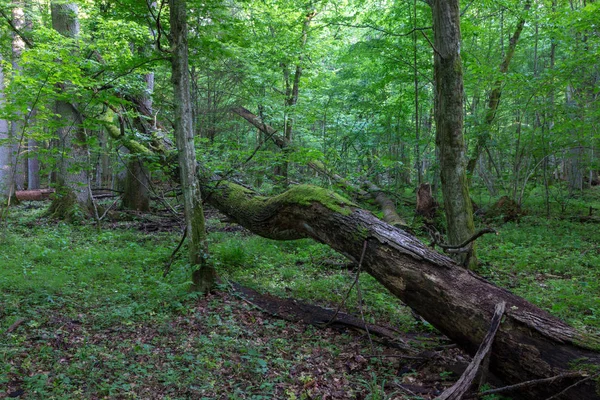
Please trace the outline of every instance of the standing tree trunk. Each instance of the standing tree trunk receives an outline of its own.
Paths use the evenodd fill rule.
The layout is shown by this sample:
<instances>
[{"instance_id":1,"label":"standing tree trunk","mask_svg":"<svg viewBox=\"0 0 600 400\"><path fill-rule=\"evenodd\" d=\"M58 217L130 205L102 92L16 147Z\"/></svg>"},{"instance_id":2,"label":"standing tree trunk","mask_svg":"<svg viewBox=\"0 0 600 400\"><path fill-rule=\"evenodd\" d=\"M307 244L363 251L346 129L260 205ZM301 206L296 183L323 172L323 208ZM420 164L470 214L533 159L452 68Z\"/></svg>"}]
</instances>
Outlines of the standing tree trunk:
<instances>
[{"instance_id":1,"label":"standing tree trunk","mask_svg":"<svg viewBox=\"0 0 600 400\"><path fill-rule=\"evenodd\" d=\"M24 129L26 122L23 115L19 110L10 124L11 135L13 142L13 164L15 169L14 178L15 190L24 190L27 182L27 171L29 152L25 151ZM12 37L12 59L13 75L20 74L22 69L20 62L21 55L25 47L25 43L18 33L13 32ZM12 11L12 23L17 30L21 31L25 29L24 1L15 1Z\"/></svg>"},{"instance_id":2,"label":"standing tree trunk","mask_svg":"<svg viewBox=\"0 0 600 400\"><path fill-rule=\"evenodd\" d=\"M301 40L299 48L300 52L293 76L293 82L291 79L289 67L286 63L282 63L283 75L285 87L284 122L284 137L290 145L293 141L293 129L295 111L294 109L298 101L299 95L299 87L300 81L303 71L303 65L304 51L307 42L310 25L317 12L312 10L308 10L305 17L302 27ZM280 166L278 166L276 173L280 175L286 186L289 181L289 157L290 147L281 148L284 155L284 159Z\"/></svg>"},{"instance_id":3,"label":"standing tree trunk","mask_svg":"<svg viewBox=\"0 0 600 400\"><path fill-rule=\"evenodd\" d=\"M214 287L216 276L215 270L208 262L207 236L201 196L200 184L196 172L196 157L194 143L193 120L188 63L187 22L186 4L185 0L170 0L170 14L172 49L171 61L175 108L174 121L176 142L179 158L180 176L184 199L186 228L189 246L190 265L195 269L193 276L194 289L207 293Z\"/></svg>"},{"instance_id":4,"label":"standing tree trunk","mask_svg":"<svg viewBox=\"0 0 600 400\"><path fill-rule=\"evenodd\" d=\"M87 169L88 153L85 134L82 128L82 117L73 104L64 100L57 100L55 104L55 112L59 116L57 134L58 155L56 177L56 193L48 212L61 219L70 219L78 215L89 213L92 199L90 194ZM73 3L51 2L52 27L63 36L72 39L76 38L79 34L78 6ZM62 89L69 83L62 83Z\"/></svg>"},{"instance_id":5,"label":"standing tree trunk","mask_svg":"<svg viewBox=\"0 0 600 400\"><path fill-rule=\"evenodd\" d=\"M465 145L463 135L463 73L460 52L461 39L458 0L433 0L431 3L433 15L434 38L434 69L436 90L435 105L436 135L436 144L439 151L440 173L445 212L448 228L448 242L452 245L458 245L473 236L474 228L472 206L469 194L465 161ZM459 255L459 261L466 266L476 266L476 260L472 243L469 253Z\"/></svg>"},{"instance_id":6,"label":"standing tree trunk","mask_svg":"<svg viewBox=\"0 0 600 400\"><path fill-rule=\"evenodd\" d=\"M11 184L11 146L8 142L0 145L0 198L3 200L8 199L14 190ZM2 56L0 53L0 107L3 107L5 102L4 81L4 75L2 67ZM0 140L7 140L9 132L7 119L0 119Z\"/></svg>"}]
</instances>

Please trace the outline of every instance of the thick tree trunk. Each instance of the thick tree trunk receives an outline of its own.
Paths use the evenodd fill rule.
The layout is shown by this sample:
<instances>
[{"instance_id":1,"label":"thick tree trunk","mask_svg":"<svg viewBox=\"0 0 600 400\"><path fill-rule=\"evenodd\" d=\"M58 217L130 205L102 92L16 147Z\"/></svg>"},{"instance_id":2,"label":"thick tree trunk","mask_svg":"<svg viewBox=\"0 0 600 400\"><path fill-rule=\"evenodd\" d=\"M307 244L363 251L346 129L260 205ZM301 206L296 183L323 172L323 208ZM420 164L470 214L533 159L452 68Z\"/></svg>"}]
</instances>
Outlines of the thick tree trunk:
<instances>
[{"instance_id":1,"label":"thick tree trunk","mask_svg":"<svg viewBox=\"0 0 600 400\"><path fill-rule=\"evenodd\" d=\"M13 147L13 164L16 168L14 176L15 190L22 190L26 187L27 181L27 172L29 152L25 152L26 142L24 138L24 127L26 122L24 117L21 112L17 112L14 120L11 121L11 136L14 142ZM17 75L21 73L22 69L20 62L22 53L25 47L25 43L20 36L13 32L12 43L12 59L13 75ZM15 28L23 31L26 26L23 1L15 1L12 11L12 22Z\"/></svg>"},{"instance_id":2,"label":"thick tree trunk","mask_svg":"<svg viewBox=\"0 0 600 400\"><path fill-rule=\"evenodd\" d=\"M463 134L463 75L460 48L461 39L458 0L447 1L441 0L433 0L431 4L433 17L435 54L434 58L435 94L436 146L439 151L440 173L445 212L448 230L448 244L455 245L464 242L474 234L472 206L469 194L466 172L465 146ZM474 247L471 243L469 253L458 254L458 259L466 266L476 266Z\"/></svg>"},{"instance_id":3,"label":"thick tree trunk","mask_svg":"<svg viewBox=\"0 0 600 400\"><path fill-rule=\"evenodd\" d=\"M136 157L129 160L127 164L127 172L122 202L123 208L140 211L148 211L150 208L149 185L150 185L149 172L144 159L140 157ZM149 73L144 75L144 80L146 84L146 92L138 98L135 103L141 111L140 115L134 116L133 126L139 132L145 135L151 136L152 127L144 120L142 116L153 116L153 106L152 95L154 88L154 73Z\"/></svg>"},{"instance_id":4,"label":"thick tree trunk","mask_svg":"<svg viewBox=\"0 0 600 400\"><path fill-rule=\"evenodd\" d=\"M506 315L493 344L490 367L494 373L509 383L552 377L590 365L600 366L600 354L589 349L600 346L600 338L584 336L568 325L522 299L457 265L451 259L432 250L404 231L380 220L332 192L312 186L298 186L278 196L270 198L255 196L250 190L223 181L215 188L205 188L210 203L245 227L262 236L282 240L311 238L326 244L354 260L360 259L365 241L367 245L362 267L417 313L471 354L475 353L486 333L496 305L502 301L506 302ZM528 387L522 393L523 397L536 400L547 398L577 381L572 378L557 379L554 383ZM589 380L570 389L562 398L581 399L598 399L594 380Z\"/></svg>"},{"instance_id":5,"label":"thick tree trunk","mask_svg":"<svg viewBox=\"0 0 600 400\"><path fill-rule=\"evenodd\" d=\"M59 99L55 104L55 112L59 118L57 132L58 139L57 143L59 154L57 165L57 188L55 196L49 209L50 213L59 218L68 219L75 217L79 213L88 213L91 206L87 166L88 162L88 152L85 135L82 128L82 117L73 104ZM52 27L59 33L67 38L76 38L79 34L78 6L74 3L51 2Z\"/></svg>"},{"instance_id":6,"label":"thick tree trunk","mask_svg":"<svg viewBox=\"0 0 600 400\"><path fill-rule=\"evenodd\" d=\"M141 211L148 211L150 208L150 201L148 188L149 186L148 172L144 165L143 160L134 156L132 157L127 164L127 171L125 180L124 191L122 200L122 204L125 209Z\"/></svg>"}]
</instances>

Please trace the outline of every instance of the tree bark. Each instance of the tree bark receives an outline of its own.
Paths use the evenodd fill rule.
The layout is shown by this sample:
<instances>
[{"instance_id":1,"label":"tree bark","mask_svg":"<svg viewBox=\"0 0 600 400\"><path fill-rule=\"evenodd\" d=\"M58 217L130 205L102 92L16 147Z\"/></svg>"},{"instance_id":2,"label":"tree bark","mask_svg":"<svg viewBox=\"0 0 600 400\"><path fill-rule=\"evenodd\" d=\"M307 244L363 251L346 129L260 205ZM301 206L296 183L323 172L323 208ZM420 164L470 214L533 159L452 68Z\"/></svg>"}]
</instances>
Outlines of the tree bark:
<instances>
[{"instance_id":1,"label":"tree bark","mask_svg":"<svg viewBox=\"0 0 600 400\"><path fill-rule=\"evenodd\" d=\"M38 143L36 139L29 137L27 141L27 190L33 190L41 188L40 181L40 163L38 157ZM13 18L14 24L17 29L23 29L29 34L33 27L33 22L28 16L32 11L32 2L28 0L15 2L24 8L16 7L13 10ZM22 52L27 44L20 35L14 32L13 43L13 54L16 58L12 64L19 64ZM36 110L32 110L29 116L30 120L34 118Z\"/></svg>"},{"instance_id":2,"label":"tree bark","mask_svg":"<svg viewBox=\"0 0 600 400\"><path fill-rule=\"evenodd\" d=\"M148 211L150 208L150 201L148 188L149 186L149 180L147 168L145 168L143 159L134 155L127 163L127 171L125 179L124 190L122 201L122 204L125 209L140 211Z\"/></svg>"},{"instance_id":3,"label":"tree bark","mask_svg":"<svg viewBox=\"0 0 600 400\"><path fill-rule=\"evenodd\" d=\"M26 187L27 181L27 171L29 152L25 152L25 142L23 132L26 121L21 112L17 112L14 119L10 122L10 135L13 139L13 164L15 169L14 180L15 190L22 190ZM20 62L21 54L25 47L25 43L20 36L13 32L12 39L12 59L13 75L21 74L22 69ZM15 1L12 11L12 17L13 25L18 29L22 31L25 27L24 3L21 1Z\"/></svg>"},{"instance_id":4,"label":"tree bark","mask_svg":"<svg viewBox=\"0 0 600 400\"><path fill-rule=\"evenodd\" d=\"M150 207L149 188L150 182L148 169L143 158L134 156L127 162L127 171L122 202L123 207L127 209L142 211L148 211ZM153 106L152 95L154 88L154 73L149 73L144 75L144 80L146 84L146 92L137 99L135 103L142 112L133 117L133 126L138 132L151 137L151 130L155 128L149 126L143 118L143 116L153 116Z\"/></svg>"},{"instance_id":5,"label":"tree bark","mask_svg":"<svg viewBox=\"0 0 600 400\"><path fill-rule=\"evenodd\" d=\"M457 265L453 260L430 249L409 234L380 220L334 193L308 185L297 186L282 194L271 198L260 197L240 186L222 181L216 188L206 186L207 201L245 227L262 236L279 240L311 238L326 244L355 261L361 257L365 241L367 245L362 267L402 301L470 354L475 354L487 331L497 303L506 302L506 315L493 344L490 369L509 384L550 377L582 368L586 365L600 366L600 354L591 348L600 348L600 338L585 336L563 322L524 300ZM524 399L545 399L578 380L570 378L548 385L529 387L522 392ZM596 383L589 381L572 388L563 397L580 400L598 398Z\"/></svg>"},{"instance_id":6,"label":"tree bark","mask_svg":"<svg viewBox=\"0 0 600 400\"><path fill-rule=\"evenodd\" d=\"M11 146L9 143L0 144L0 199L4 200L9 198L14 191L14 189L11 183ZM0 53L0 107L3 107L5 102L4 81L4 75L2 65L2 56ZM9 128L8 121L0 118L0 140L8 140L9 136Z\"/></svg>"},{"instance_id":7,"label":"tree bark","mask_svg":"<svg viewBox=\"0 0 600 400\"><path fill-rule=\"evenodd\" d=\"M72 103L62 100L57 100L55 104L55 111L59 118L60 125L57 131L58 140L57 144L59 153L57 164L57 188L55 196L49 209L50 214L62 219L76 218L78 213L88 213L91 205L87 168L88 160L88 152L85 135L81 126L83 121L81 115ZM75 39L79 34L78 6L74 3L52 2L51 6L52 26L57 32L68 38Z\"/></svg>"},{"instance_id":8,"label":"tree bark","mask_svg":"<svg viewBox=\"0 0 600 400\"><path fill-rule=\"evenodd\" d=\"M184 200L186 227L189 249L190 264L195 269L193 276L194 289L206 293L214 287L217 273L207 260L208 247L200 185L196 172L196 156L194 144L193 119L188 66L187 21L186 3L184 0L170 0L170 14L172 49L171 61L175 108L174 113L174 128L179 159L180 176Z\"/></svg>"},{"instance_id":9,"label":"tree bark","mask_svg":"<svg viewBox=\"0 0 600 400\"><path fill-rule=\"evenodd\" d=\"M440 173L445 212L448 230L448 244L455 245L463 242L474 235L474 223L466 173L465 146L463 134L463 73L460 52L461 35L458 0L433 0L432 7L434 34L434 67L436 94L435 99L436 144L439 151ZM457 256L458 260L466 266L476 266L474 245L470 244L470 253L464 253Z\"/></svg>"}]
</instances>

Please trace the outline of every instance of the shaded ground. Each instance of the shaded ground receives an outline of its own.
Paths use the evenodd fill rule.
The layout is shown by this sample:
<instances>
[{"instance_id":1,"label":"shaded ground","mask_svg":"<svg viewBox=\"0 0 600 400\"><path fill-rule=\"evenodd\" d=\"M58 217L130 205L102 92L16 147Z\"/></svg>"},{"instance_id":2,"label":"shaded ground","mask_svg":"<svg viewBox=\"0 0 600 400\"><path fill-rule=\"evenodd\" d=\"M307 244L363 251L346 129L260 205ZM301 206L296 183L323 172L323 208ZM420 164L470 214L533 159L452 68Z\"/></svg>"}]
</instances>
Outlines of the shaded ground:
<instances>
[{"instance_id":1,"label":"shaded ground","mask_svg":"<svg viewBox=\"0 0 600 400\"><path fill-rule=\"evenodd\" d=\"M129 323L106 326L82 313L75 319L58 311L45 316L44 321L26 321L2 338L2 345L12 342L10 349L2 348L10 354L6 367L5 386L0 397L41 398L206 398L215 399L236 398L243 399L276 398L362 399L386 392L393 398L432 398L456 378L451 371L466 361L456 349L440 346L440 337L407 335L405 339L420 347L411 353L370 343L365 336L356 332L314 328L271 318L228 292L223 291L196 301L193 309L172 319L150 324Z\"/></svg>"},{"instance_id":2,"label":"shaded ground","mask_svg":"<svg viewBox=\"0 0 600 400\"><path fill-rule=\"evenodd\" d=\"M42 204L24 204L16 210L7 232L0 239L4 249L0 279L0 398L45 399L126 399L375 399L380 398L431 399L452 383L467 363L462 353L434 333L401 333L389 327L397 325L385 318L386 312L368 316L369 323L386 326L380 330L394 336L391 347L380 344L373 325L371 341L360 327L362 319L339 313L339 318L352 323L323 328L278 319L258 308L258 292L248 289L241 295L227 282L209 297L188 293L184 250L166 280L162 278L163 267L180 237L179 220L166 211L152 215L114 211L97 231L93 223L74 226L44 219ZM304 292L328 306L328 310L303 304L306 319L322 321L330 316L354 274L344 269L332 272L328 263L333 254L309 242L283 244L260 241L256 245L260 254L238 254L240 240L253 238L247 231L219 221L219 215L208 212L215 241L235 234L236 240L215 247L222 274L246 270L249 277L259 279L258 270L270 264L274 270L301 271L306 282L329 282L330 287L321 287L329 301L317 292ZM266 294L260 306L289 319L294 304ZM295 295L286 285L282 291ZM332 287L340 292L332 297Z\"/></svg>"}]
</instances>

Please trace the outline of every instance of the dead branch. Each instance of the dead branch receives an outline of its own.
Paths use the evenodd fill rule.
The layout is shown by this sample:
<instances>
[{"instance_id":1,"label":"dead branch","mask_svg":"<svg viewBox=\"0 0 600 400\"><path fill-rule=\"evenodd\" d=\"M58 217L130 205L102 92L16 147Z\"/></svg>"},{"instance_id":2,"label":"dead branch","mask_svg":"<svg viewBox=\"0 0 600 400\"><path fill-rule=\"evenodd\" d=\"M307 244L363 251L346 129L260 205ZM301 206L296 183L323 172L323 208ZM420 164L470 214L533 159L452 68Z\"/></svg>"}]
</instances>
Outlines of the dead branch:
<instances>
[{"instance_id":1,"label":"dead branch","mask_svg":"<svg viewBox=\"0 0 600 400\"><path fill-rule=\"evenodd\" d=\"M453 386L445 390L436 400L460 400L470 387L479 370L482 363L490 350L497 331L500 326L505 309L506 304L504 301L496 305L489 330L473 359L463 374Z\"/></svg>"}]
</instances>

